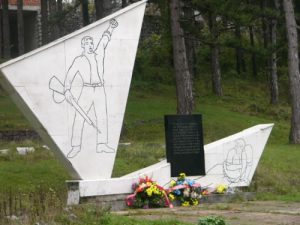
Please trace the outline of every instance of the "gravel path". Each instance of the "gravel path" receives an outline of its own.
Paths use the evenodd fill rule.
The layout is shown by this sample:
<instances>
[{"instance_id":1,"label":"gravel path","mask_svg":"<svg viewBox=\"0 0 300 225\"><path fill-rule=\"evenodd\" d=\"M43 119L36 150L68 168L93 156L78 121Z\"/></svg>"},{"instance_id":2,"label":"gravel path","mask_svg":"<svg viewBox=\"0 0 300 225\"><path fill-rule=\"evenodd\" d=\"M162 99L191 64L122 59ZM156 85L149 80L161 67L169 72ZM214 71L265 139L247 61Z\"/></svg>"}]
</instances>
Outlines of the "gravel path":
<instances>
[{"instance_id":1,"label":"gravel path","mask_svg":"<svg viewBox=\"0 0 300 225\"><path fill-rule=\"evenodd\" d=\"M228 224L233 225L300 225L300 203L291 203L272 201L250 201L252 202L234 203L224 203L206 204L202 204L196 207L176 207L172 209L165 208L163 209L132 210L113 212L117 214L137 218L142 218L151 220L164 219L176 219L182 221L190 222L196 225L200 217L211 215L218 216L222 216Z\"/></svg>"}]
</instances>

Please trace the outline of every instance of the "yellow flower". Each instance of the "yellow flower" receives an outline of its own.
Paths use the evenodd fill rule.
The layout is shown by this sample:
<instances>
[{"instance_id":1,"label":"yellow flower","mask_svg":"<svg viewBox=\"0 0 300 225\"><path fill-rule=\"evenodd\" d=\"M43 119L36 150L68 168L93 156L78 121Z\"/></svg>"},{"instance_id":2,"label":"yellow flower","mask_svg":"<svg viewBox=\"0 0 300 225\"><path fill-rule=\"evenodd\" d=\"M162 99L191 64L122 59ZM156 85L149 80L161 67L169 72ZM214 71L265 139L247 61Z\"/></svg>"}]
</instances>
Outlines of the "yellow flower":
<instances>
[{"instance_id":1,"label":"yellow flower","mask_svg":"<svg viewBox=\"0 0 300 225\"><path fill-rule=\"evenodd\" d=\"M189 202L188 201L184 201L182 204L182 206L190 206Z\"/></svg>"},{"instance_id":2,"label":"yellow flower","mask_svg":"<svg viewBox=\"0 0 300 225\"><path fill-rule=\"evenodd\" d=\"M155 188L153 188L153 193L157 195L161 195L160 194L159 188L158 190L155 186Z\"/></svg>"},{"instance_id":3,"label":"yellow flower","mask_svg":"<svg viewBox=\"0 0 300 225\"><path fill-rule=\"evenodd\" d=\"M181 178L185 178L186 176L186 174L184 173L180 173L179 176Z\"/></svg>"},{"instance_id":4,"label":"yellow flower","mask_svg":"<svg viewBox=\"0 0 300 225\"><path fill-rule=\"evenodd\" d=\"M173 194L169 194L169 198L172 202L173 201L175 200L175 196Z\"/></svg>"},{"instance_id":5,"label":"yellow flower","mask_svg":"<svg viewBox=\"0 0 300 225\"><path fill-rule=\"evenodd\" d=\"M176 181L175 180L171 180L170 185L172 187L174 187L176 185Z\"/></svg>"},{"instance_id":6,"label":"yellow flower","mask_svg":"<svg viewBox=\"0 0 300 225\"><path fill-rule=\"evenodd\" d=\"M227 186L223 184L219 185L218 184L216 191L217 193L221 194L226 192L227 188Z\"/></svg>"},{"instance_id":7,"label":"yellow flower","mask_svg":"<svg viewBox=\"0 0 300 225\"><path fill-rule=\"evenodd\" d=\"M149 197L153 196L152 195L152 191L153 192L151 188L147 188L149 189L146 189L146 192Z\"/></svg>"},{"instance_id":8,"label":"yellow flower","mask_svg":"<svg viewBox=\"0 0 300 225\"><path fill-rule=\"evenodd\" d=\"M198 200L197 199L193 199L195 200L192 200L192 203L194 206L199 204Z\"/></svg>"}]
</instances>

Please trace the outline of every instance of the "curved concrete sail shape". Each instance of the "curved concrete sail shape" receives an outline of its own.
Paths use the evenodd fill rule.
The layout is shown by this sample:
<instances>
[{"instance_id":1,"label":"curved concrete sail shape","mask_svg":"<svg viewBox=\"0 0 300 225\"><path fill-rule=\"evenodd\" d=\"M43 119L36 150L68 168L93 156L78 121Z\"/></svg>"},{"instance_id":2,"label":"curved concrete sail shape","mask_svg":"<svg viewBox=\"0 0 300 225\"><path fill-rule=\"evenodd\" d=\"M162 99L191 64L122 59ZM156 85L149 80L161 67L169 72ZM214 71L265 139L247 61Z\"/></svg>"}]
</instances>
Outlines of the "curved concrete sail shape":
<instances>
[{"instance_id":1,"label":"curved concrete sail shape","mask_svg":"<svg viewBox=\"0 0 300 225\"><path fill-rule=\"evenodd\" d=\"M204 147L204 151L206 175L204 176L194 176L189 178L194 179L203 186L214 187L219 184L226 184L231 187L245 186L249 186L250 184L262 154L271 132L274 124L261 124L249 128L235 134L206 145ZM162 185L166 183L171 179L170 174L170 165L165 159L163 161L148 167L124 176L121 178L132 178L147 175L152 177L156 180L160 180ZM161 176L165 170L169 177L165 176L165 178Z\"/></svg>"},{"instance_id":2,"label":"curved concrete sail shape","mask_svg":"<svg viewBox=\"0 0 300 225\"><path fill-rule=\"evenodd\" d=\"M139 38L146 4L144 0L127 7L109 16L34 51L0 65L0 82L9 93L18 106L44 140L57 154L59 158L68 169L75 179L93 180L110 178L112 172L124 115Z\"/></svg>"},{"instance_id":3,"label":"curved concrete sail shape","mask_svg":"<svg viewBox=\"0 0 300 225\"><path fill-rule=\"evenodd\" d=\"M235 134L204 146L205 154L206 176L199 178L198 181L205 186L208 186L220 184L226 184L231 187L245 186L249 186L259 162L260 159L273 127L273 124L261 124L247 129Z\"/></svg>"}]
</instances>

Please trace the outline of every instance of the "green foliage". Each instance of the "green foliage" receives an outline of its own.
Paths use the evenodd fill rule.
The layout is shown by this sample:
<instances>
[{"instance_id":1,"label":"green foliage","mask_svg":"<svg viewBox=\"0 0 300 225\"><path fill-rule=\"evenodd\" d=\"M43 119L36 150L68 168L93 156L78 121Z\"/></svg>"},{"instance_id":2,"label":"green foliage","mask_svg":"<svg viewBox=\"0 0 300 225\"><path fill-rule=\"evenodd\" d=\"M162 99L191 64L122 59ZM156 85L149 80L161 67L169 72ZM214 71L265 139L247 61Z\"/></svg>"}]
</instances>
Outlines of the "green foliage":
<instances>
[{"instance_id":1,"label":"green foliage","mask_svg":"<svg viewBox=\"0 0 300 225\"><path fill-rule=\"evenodd\" d=\"M173 80L172 53L172 46L170 29L169 14L169 2L162 0L152 0L152 2L158 5L160 15L159 17L155 16L146 15L144 21L145 21L144 26L149 25L145 29L147 36L143 36L140 42L136 58L135 67L133 77L133 83L140 82L144 82L151 83L151 87L152 86L156 87L158 83L161 84L172 84L174 79ZM155 26L155 30L151 29Z\"/></svg>"},{"instance_id":2,"label":"green foliage","mask_svg":"<svg viewBox=\"0 0 300 225\"><path fill-rule=\"evenodd\" d=\"M138 50L136 58L136 63L134 73L135 80L139 80L151 82L155 84L158 83L165 83L163 84L171 83L173 79L172 75L171 60L171 48L170 43L166 42L162 36L157 34L152 34L151 36L142 41Z\"/></svg>"},{"instance_id":3,"label":"green foliage","mask_svg":"<svg viewBox=\"0 0 300 225\"><path fill-rule=\"evenodd\" d=\"M223 218L216 216L206 216L208 217L204 217L200 219L198 225L226 225L226 224Z\"/></svg>"},{"instance_id":4,"label":"green foliage","mask_svg":"<svg viewBox=\"0 0 300 225\"><path fill-rule=\"evenodd\" d=\"M185 6L197 11L201 17L202 20L194 22L194 18L189 18L183 17L182 21L183 28L189 33L188 37L191 36L198 41L195 51L197 52L196 57L196 65L198 76L202 76L206 73L210 73L209 63L211 55L210 48L217 45L220 49L220 60L222 77L243 75L243 77L252 73L252 57L256 58L256 69L259 76L255 76L267 83L270 70L270 66L268 62L272 53L276 51L278 58L278 63L279 67L284 67L287 65L286 54L286 43L284 18L280 11L276 9L272 2L267 2L264 6L261 2L231 0L227 1L211 0L192 0L185 2ZM259 30L265 30L269 27L272 19L276 19L278 23L277 30L277 44L272 44L270 35ZM238 64L242 62L246 67L242 71L238 71ZM250 26L252 29L254 37L252 44L250 38ZM237 57L238 50L242 54ZM261 24L263 20L265 24Z\"/></svg>"}]
</instances>

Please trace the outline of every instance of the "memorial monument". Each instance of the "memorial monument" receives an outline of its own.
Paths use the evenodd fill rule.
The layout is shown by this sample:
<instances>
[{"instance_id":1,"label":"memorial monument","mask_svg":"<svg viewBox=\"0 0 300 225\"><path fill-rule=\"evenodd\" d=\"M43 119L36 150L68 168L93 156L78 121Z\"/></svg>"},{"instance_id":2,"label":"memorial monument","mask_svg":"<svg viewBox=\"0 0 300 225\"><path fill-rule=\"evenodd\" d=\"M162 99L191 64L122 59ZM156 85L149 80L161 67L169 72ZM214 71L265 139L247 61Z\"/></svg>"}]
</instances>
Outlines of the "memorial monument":
<instances>
[{"instance_id":1,"label":"memorial monument","mask_svg":"<svg viewBox=\"0 0 300 225\"><path fill-rule=\"evenodd\" d=\"M138 43L145 9L146 1L140 1L107 17L29 53L7 62L1 65L1 82L39 134L51 149L55 151L59 158L75 179L92 180L110 178L112 172L125 110Z\"/></svg>"},{"instance_id":2,"label":"memorial monument","mask_svg":"<svg viewBox=\"0 0 300 225\"><path fill-rule=\"evenodd\" d=\"M131 184L140 176L148 175L162 185L167 184L172 178L170 163L164 160L156 164L119 178L111 178L112 171L117 150L124 114L142 23L146 4L146 0L142 0L127 7L109 16L38 49L0 65L0 82L23 113L31 123L43 140L54 152L73 177L70 190L68 204L78 204L81 198L100 195L126 194L131 192ZM228 184L232 186L246 186L250 183L263 150L274 124L264 124L253 127L231 136L207 145L198 151L203 145L198 139L189 150L201 159L196 164L205 161L205 165L199 165L200 172L192 172L203 186L211 186L222 183ZM191 126L192 132L188 138L193 138L192 133L202 131L192 121ZM184 153L177 149L179 155Z\"/></svg>"}]
</instances>

